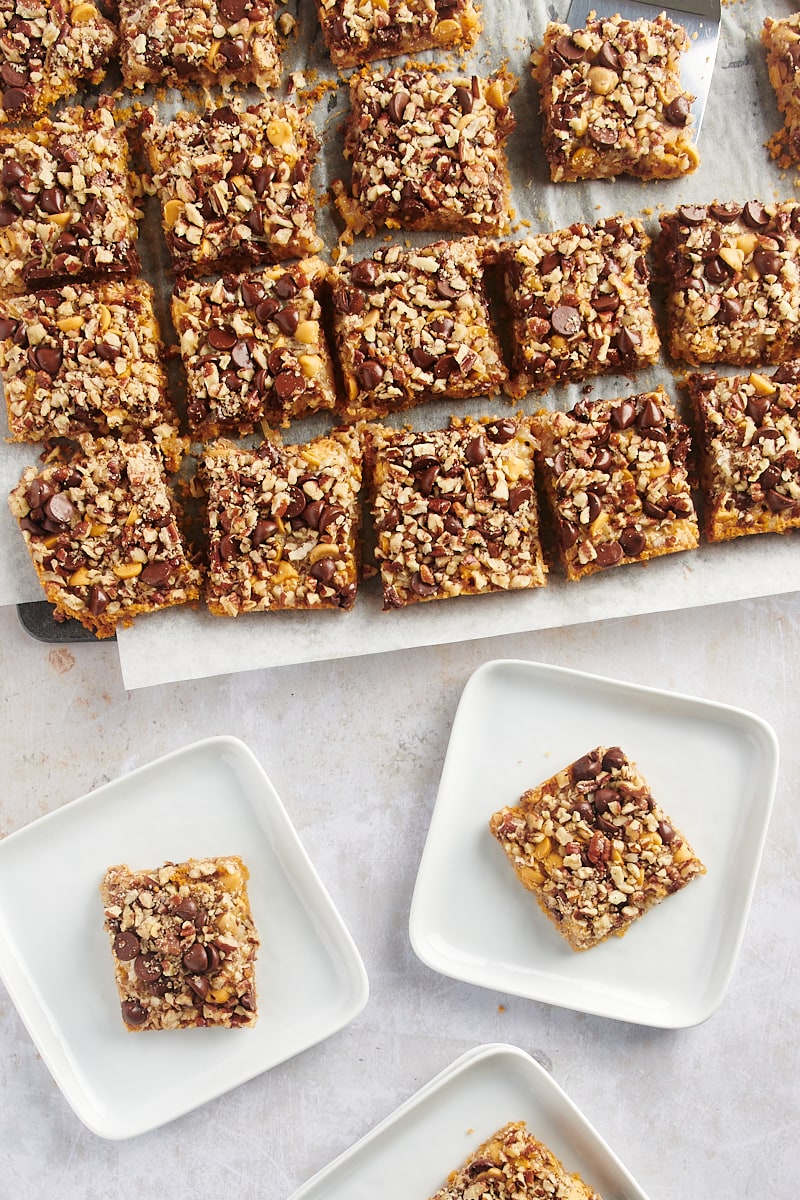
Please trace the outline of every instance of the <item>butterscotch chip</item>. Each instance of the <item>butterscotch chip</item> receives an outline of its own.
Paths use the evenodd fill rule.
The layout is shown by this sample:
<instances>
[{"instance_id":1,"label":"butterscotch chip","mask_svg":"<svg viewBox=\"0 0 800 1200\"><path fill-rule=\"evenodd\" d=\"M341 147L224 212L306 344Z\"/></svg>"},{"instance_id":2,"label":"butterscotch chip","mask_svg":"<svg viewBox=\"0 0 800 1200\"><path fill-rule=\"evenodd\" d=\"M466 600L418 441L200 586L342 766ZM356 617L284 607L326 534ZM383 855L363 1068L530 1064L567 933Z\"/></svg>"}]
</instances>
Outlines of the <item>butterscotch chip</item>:
<instances>
[{"instance_id":1,"label":"butterscotch chip","mask_svg":"<svg viewBox=\"0 0 800 1200\"><path fill-rule=\"evenodd\" d=\"M621 400L582 401L569 412L540 412L533 424L541 448L537 455L549 524L553 531L559 559L568 579L576 580L606 568L695 548L699 542L698 524L688 480L687 459L690 443L688 427L678 419L674 405L661 388Z\"/></svg>"},{"instance_id":2,"label":"butterscotch chip","mask_svg":"<svg viewBox=\"0 0 800 1200\"><path fill-rule=\"evenodd\" d=\"M264 91L280 83L281 66L275 26L275 6L272 0L119 0L121 43L121 66L125 87L140 91L148 84L185 87L187 81L209 86L252 85Z\"/></svg>"},{"instance_id":3,"label":"butterscotch chip","mask_svg":"<svg viewBox=\"0 0 800 1200\"><path fill-rule=\"evenodd\" d=\"M432 1200L539 1200L542 1196L555 1200L600 1200L600 1196L576 1174L569 1173L551 1150L528 1132L524 1120L506 1124L473 1152L462 1165L451 1173L445 1186L436 1193Z\"/></svg>"},{"instance_id":4,"label":"butterscotch chip","mask_svg":"<svg viewBox=\"0 0 800 1200\"><path fill-rule=\"evenodd\" d=\"M687 33L662 13L653 20L627 20L618 16L589 20L584 28L572 31L566 24L549 23L542 46L533 53L534 77L539 82L544 144L553 182L613 178L624 173L645 179L674 178L694 171L701 161L691 138L691 97L681 87L681 56L689 45Z\"/></svg>"},{"instance_id":5,"label":"butterscotch chip","mask_svg":"<svg viewBox=\"0 0 800 1200\"><path fill-rule=\"evenodd\" d=\"M105 927L110 939L123 1023L129 1031L219 1026L229 1028L252 1027L257 1021L255 962L260 942L250 910L247 888L249 870L238 856L167 862L153 870L135 871L123 864L107 869L100 888L105 911Z\"/></svg>"},{"instance_id":6,"label":"butterscotch chip","mask_svg":"<svg viewBox=\"0 0 800 1200\"><path fill-rule=\"evenodd\" d=\"M80 83L99 84L103 79L108 61L117 48L118 39L114 26L103 16L91 0L77 0L62 5L45 0L7 0L0 11L0 126L40 116L57 101L75 94Z\"/></svg>"},{"instance_id":7,"label":"butterscotch chip","mask_svg":"<svg viewBox=\"0 0 800 1200\"><path fill-rule=\"evenodd\" d=\"M447 242L438 242L409 252L396 245L376 247L371 258L355 261L344 259L331 274L334 340L345 388L344 412L349 419L370 418L409 408L432 399L464 399L497 393L507 376L499 341L492 325L486 293L482 244L474 237Z\"/></svg>"},{"instance_id":8,"label":"butterscotch chip","mask_svg":"<svg viewBox=\"0 0 800 1200\"><path fill-rule=\"evenodd\" d=\"M529 236L519 241L501 243L498 258L506 304L510 316L514 377L511 388L513 394L523 396L529 387L547 391L555 382L581 380L598 374L631 372L658 360L660 342L649 289L649 272L645 256L651 244L640 221L620 215L598 221L593 227L579 221L565 229Z\"/></svg>"},{"instance_id":9,"label":"butterscotch chip","mask_svg":"<svg viewBox=\"0 0 800 1200\"><path fill-rule=\"evenodd\" d=\"M0 131L0 297L69 284L132 276L141 268L136 245L140 212L137 206L129 166L129 151L124 129L117 126L111 112L103 107L92 110L72 108L28 126Z\"/></svg>"},{"instance_id":10,"label":"butterscotch chip","mask_svg":"<svg viewBox=\"0 0 800 1200\"><path fill-rule=\"evenodd\" d=\"M384 0L316 0L318 19L332 61L337 68L357 67L374 60L433 48L454 49L466 54L473 46L481 29L478 10L470 0L409 0L390 9Z\"/></svg>"},{"instance_id":11,"label":"butterscotch chip","mask_svg":"<svg viewBox=\"0 0 800 1200\"><path fill-rule=\"evenodd\" d=\"M168 395L160 333L153 307L153 289L141 279L94 285L69 285L0 302L0 362L12 442L39 442L52 437L74 437L86 433L96 436L112 435L127 438L144 433L158 444L171 469L177 468L182 453L178 415Z\"/></svg>"},{"instance_id":12,"label":"butterscotch chip","mask_svg":"<svg viewBox=\"0 0 800 1200\"><path fill-rule=\"evenodd\" d=\"M270 441L255 450L244 449L222 439L207 447L201 471L208 499L209 567L205 596L209 611L218 616L236 616L245 612L294 609L351 609L355 601L358 581L360 511L357 500L361 481L361 454L357 433L352 430L338 430L305 444L282 447Z\"/></svg>"},{"instance_id":13,"label":"butterscotch chip","mask_svg":"<svg viewBox=\"0 0 800 1200\"><path fill-rule=\"evenodd\" d=\"M118 625L128 625L137 615L183 604L199 597L199 575L189 562L167 485L160 452L148 442L130 443L84 436L76 444L66 444L41 467L29 466L9 498L11 512L18 521L39 580L59 619L74 618L101 638L112 636Z\"/></svg>"},{"instance_id":14,"label":"butterscotch chip","mask_svg":"<svg viewBox=\"0 0 800 1200\"><path fill-rule=\"evenodd\" d=\"M800 526L800 363L792 362L779 367L771 376L758 373L723 378L714 374L691 374L686 383L696 416L696 451L699 459L703 498L703 531L709 542L722 541L743 535L766 532L782 533Z\"/></svg>"},{"instance_id":15,"label":"butterscotch chip","mask_svg":"<svg viewBox=\"0 0 800 1200\"><path fill-rule=\"evenodd\" d=\"M377 539L375 553L381 576L385 611L435 599L538 587L546 584L546 570L539 541L537 504L533 486L535 442L527 421L510 419L480 420L453 420L450 428L426 433L369 426L365 433L365 459Z\"/></svg>"},{"instance_id":16,"label":"butterscotch chip","mask_svg":"<svg viewBox=\"0 0 800 1200\"><path fill-rule=\"evenodd\" d=\"M172 311L188 382L187 410L190 424L198 439L206 440L223 432L245 434L263 421L288 425L290 420L316 411L332 409L336 402L333 368L323 328L319 291L327 275L327 265L315 258L270 268L257 274L227 275L216 281L181 281L173 292Z\"/></svg>"},{"instance_id":17,"label":"butterscotch chip","mask_svg":"<svg viewBox=\"0 0 800 1200\"><path fill-rule=\"evenodd\" d=\"M792 158L800 162L800 85L798 81L798 69L800 65L800 12L780 19L766 16L760 36L765 47L769 81L774 91L778 108L783 116L787 145Z\"/></svg>"},{"instance_id":18,"label":"butterscotch chip","mask_svg":"<svg viewBox=\"0 0 800 1200\"><path fill-rule=\"evenodd\" d=\"M503 72L487 80L477 77L446 77L437 72L398 67L388 74L367 70L350 76L350 111L345 126L344 153L352 165L349 189L339 181L337 203L346 223L357 232L373 233L382 227L494 234L503 232L509 224L511 187L504 145L515 124L508 102L517 82Z\"/></svg>"},{"instance_id":19,"label":"butterscotch chip","mask_svg":"<svg viewBox=\"0 0 800 1200\"><path fill-rule=\"evenodd\" d=\"M705 867L654 797L636 766L620 748L599 746L523 795L516 806L507 806L492 815L488 826L502 846L521 884L533 893L540 906L574 950L586 950L613 935L623 935L635 920L705 871Z\"/></svg>"},{"instance_id":20,"label":"butterscotch chip","mask_svg":"<svg viewBox=\"0 0 800 1200\"><path fill-rule=\"evenodd\" d=\"M740 365L779 363L800 356L800 204L792 201L774 202L721 203L716 201L707 205L684 205L660 216L661 230L658 251L667 292L668 344L672 356L692 364L725 363Z\"/></svg>"},{"instance_id":21,"label":"butterscotch chip","mask_svg":"<svg viewBox=\"0 0 800 1200\"><path fill-rule=\"evenodd\" d=\"M295 105L268 98L247 107L239 98L200 113L180 111L172 121L162 122L153 108L145 113L143 135L153 174L153 183L162 205L162 221L173 270L178 275L198 275L245 268L315 253L323 247L315 228L313 192L309 180L319 143L305 115Z\"/></svg>"}]
</instances>

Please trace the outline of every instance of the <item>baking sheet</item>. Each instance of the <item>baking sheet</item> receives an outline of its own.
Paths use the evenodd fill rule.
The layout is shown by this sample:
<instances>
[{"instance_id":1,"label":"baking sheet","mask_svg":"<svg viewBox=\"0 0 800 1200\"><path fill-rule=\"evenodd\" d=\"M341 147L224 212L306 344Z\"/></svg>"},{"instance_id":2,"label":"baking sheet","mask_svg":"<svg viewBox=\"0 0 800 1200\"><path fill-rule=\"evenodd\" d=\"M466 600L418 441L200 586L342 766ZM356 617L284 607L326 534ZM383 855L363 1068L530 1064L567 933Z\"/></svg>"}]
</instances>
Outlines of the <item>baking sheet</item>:
<instances>
[{"instance_id":1,"label":"baking sheet","mask_svg":"<svg viewBox=\"0 0 800 1200\"><path fill-rule=\"evenodd\" d=\"M210 617L205 611L173 610L143 618L117 636L125 686L135 688L180 679L496 635L800 590L800 560L794 535L752 537L602 574L571 584L554 574L545 590L427 603L406 611L382 613L377 580L366 581L352 612L255 614L231 620ZM483 0L484 31L474 54L462 65L450 56L445 61L454 70L486 76L505 66L519 77L519 88L511 103L518 124L508 144L516 220L512 236L622 212L642 219L652 236L658 232L658 210L714 200L785 199L794 198L799 174L779 170L764 145L780 125L759 36L767 5L740 2L723 6L719 51L699 144L702 162L696 173L682 180L645 183L633 179L586 184L551 184L541 150L537 92L528 72L530 47L540 42L548 19L565 19L568 4L526 6L523 0ZM303 0L293 11L299 23L285 51L286 76L300 95L315 95L313 114L323 144L313 179L319 195L318 224L330 254L341 231L325 198L331 181L347 172L341 154L341 124L347 110L347 87L331 68L318 33L312 1ZM0 604L41 599L41 592L14 523L4 504L0 513ZM145 273L156 286L166 341L173 337L168 318L169 280L154 201L149 201L141 239ZM675 395L678 372L666 362L631 379L607 377L591 382L593 397L623 396L661 383ZM428 405L397 418L422 429L446 424L451 413L507 412L501 397L490 403ZM36 453L26 447L4 446L0 455L0 485L7 493ZM568 409L584 392L584 387L562 387L544 397L532 395L515 407L529 413L544 405ZM284 440L303 441L326 428L322 417L295 425ZM445 235L395 235L406 242L431 241ZM353 250L358 258L369 253L369 240L358 239ZM793 9L787 5L769 15L788 15ZM419 59L434 62L436 55L429 51Z\"/></svg>"}]
</instances>

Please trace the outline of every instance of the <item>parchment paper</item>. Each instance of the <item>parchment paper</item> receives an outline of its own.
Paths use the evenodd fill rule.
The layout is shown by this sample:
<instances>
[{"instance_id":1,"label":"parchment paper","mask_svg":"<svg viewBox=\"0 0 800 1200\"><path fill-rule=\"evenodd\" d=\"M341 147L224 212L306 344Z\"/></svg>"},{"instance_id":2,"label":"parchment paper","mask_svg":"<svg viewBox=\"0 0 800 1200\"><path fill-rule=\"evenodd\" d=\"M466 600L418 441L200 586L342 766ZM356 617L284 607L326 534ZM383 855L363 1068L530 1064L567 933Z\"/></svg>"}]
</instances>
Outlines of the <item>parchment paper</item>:
<instances>
[{"instance_id":1,"label":"parchment paper","mask_svg":"<svg viewBox=\"0 0 800 1200\"><path fill-rule=\"evenodd\" d=\"M427 603L405 611L382 613L378 580L363 584L353 612L255 614L235 619L212 618L204 611L184 609L154 614L117 633L125 686L135 688L186 678L455 641L800 590L800 554L794 535L753 537L604 572L574 584L552 573L546 589ZM653 237L658 233L658 212L688 201L794 199L800 172L782 172L770 158L764 143L782 124L769 86L760 32L767 5L744 3L724 5L719 51L699 144L702 162L696 173L682 180L645 183L634 181L552 185L541 151L537 92L528 72L531 45L540 43L547 20L565 19L568 4L528 7L520 0L483 0L484 31L474 54L463 64L448 58L452 70L486 76L505 65L520 79L512 104L518 125L508 144L516 219L511 237L621 212L641 217ZM330 253L341 230L325 197L332 178L348 176L341 154L341 124L348 106L346 83L331 69L320 37L311 0L303 0L295 13L299 24L283 57L300 97L315 89L313 116L323 144L313 178L320 200L317 223ZM0 604L41 599L41 592L15 524L4 504L0 510ZM145 273L156 285L165 340L174 338L168 318L169 278L154 201L149 203L141 237ZM624 396L661 383L675 396L679 370L666 362L634 379L606 377L591 382L594 398ZM506 412L503 399L488 404L424 406L400 418L420 429L446 425L451 413ZM0 454L0 483L6 494L35 455L28 447L4 446ZM563 387L545 397L531 395L518 407L529 413L545 405L567 409L580 398L583 388ZM285 441L303 441L326 428L319 418L298 424L285 434ZM393 235L406 242L431 241L447 235ZM356 257L368 255L370 242L360 238L353 247ZM419 57L434 62L433 52Z\"/></svg>"}]
</instances>

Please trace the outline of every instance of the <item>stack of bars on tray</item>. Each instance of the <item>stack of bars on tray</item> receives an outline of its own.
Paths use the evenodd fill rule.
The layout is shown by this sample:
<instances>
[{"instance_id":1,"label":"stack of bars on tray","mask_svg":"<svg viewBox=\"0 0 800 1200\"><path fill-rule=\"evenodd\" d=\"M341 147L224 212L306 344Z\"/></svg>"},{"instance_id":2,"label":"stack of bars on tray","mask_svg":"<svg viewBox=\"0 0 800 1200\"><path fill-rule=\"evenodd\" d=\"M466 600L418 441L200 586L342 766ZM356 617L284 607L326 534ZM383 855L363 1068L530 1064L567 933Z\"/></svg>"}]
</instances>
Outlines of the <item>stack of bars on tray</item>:
<instances>
[{"instance_id":1,"label":"stack of bars on tray","mask_svg":"<svg viewBox=\"0 0 800 1200\"><path fill-rule=\"evenodd\" d=\"M486 77L412 64L373 67L373 60L435 48L469 54L481 26L470 0L405 3L389 20L385 4L317 0L318 18L333 65L349 69L350 110L341 136L351 178L327 181L347 234L385 235L368 257L322 258L311 177L320 144L306 109L269 91L281 84L280 27L271 0L121 0L114 22L87 0L65 6L26 4L14 0L0 18L0 358L12 441L40 443L41 461L26 470L10 501L49 602L104 637L140 613L203 599L215 615L282 609L351 609L362 572L362 474L385 610L433 599L541 587L555 562L568 579L698 546L702 529L709 541L799 525L800 205L793 202L687 205L662 215L656 258L666 297L665 349L677 362L747 366L742 377L691 374L687 384L696 445L673 397L658 388L558 410L557 387L605 374L632 374L658 362L663 348L651 296L650 239L641 220L623 215L512 237L512 186L505 154L517 81L505 67ZM541 101L544 154L553 183L630 174L648 180L678 177L697 168L689 97L679 83L685 33L663 15L651 22L595 17L580 31L552 23L531 59ZM131 130L141 144L174 278L172 312L188 390L183 418L170 397L154 300L136 249L144 183L128 155ZM156 105L49 108L84 84L98 84L116 52L128 94L153 86L223 88L206 107L163 119ZM519 403L530 393L551 393L550 407L529 415L454 416L449 428L420 432L388 427L381 420L431 401ZM170 478L193 444L206 508L206 549L191 552ZM330 414L331 431L303 445L284 445L277 429L315 412ZM787 84L775 55L792 62L798 30L774 22L764 31L776 84ZM390 239L392 230L436 231L446 237L417 248ZM257 102L244 98L235 85L259 89ZM696 453L700 504L690 487ZM241 440L256 432L267 439L250 449ZM793 100L779 92L789 122Z\"/></svg>"}]
</instances>

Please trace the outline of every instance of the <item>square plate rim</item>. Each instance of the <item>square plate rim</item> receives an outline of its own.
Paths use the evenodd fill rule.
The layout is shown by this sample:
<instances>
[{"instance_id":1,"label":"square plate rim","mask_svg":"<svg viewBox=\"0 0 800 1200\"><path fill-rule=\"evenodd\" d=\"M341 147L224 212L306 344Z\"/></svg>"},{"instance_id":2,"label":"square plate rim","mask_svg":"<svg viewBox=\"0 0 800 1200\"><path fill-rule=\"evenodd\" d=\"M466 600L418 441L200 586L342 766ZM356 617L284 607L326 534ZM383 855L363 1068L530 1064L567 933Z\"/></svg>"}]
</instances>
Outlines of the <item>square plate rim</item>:
<instances>
[{"instance_id":1,"label":"square plate rim","mask_svg":"<svg viewBox=\"0 0 800 1200\"><path fill-rule=\"evenodd\" d=\"M414 886L408 920L409 938L414 952L424 965L440 974L469 984L586 1014L654 1028L677 1029L699 1025L712 1016L722 1002L731 980L743 939L774 803L780 762L780 747L775 731L766 719L743 707L654 686L623 680L597 673L520 658L491 658L473 670L464 684L454 715L436 796ZM446 963L428 946L427 921L421 914L421 898L426 882L434 842L442 816L440 800L454 768L456 735L474 693L491 675L507 669L540 678L553 677L566 681L612 690L618 694L646 696L744 726L756 732L767 755L769 768L764 790L765 799L758 837L754 844L753 865L736 929L734 950L715 994L705 1007L692 1014L691 1019L653 1020L630 1015L620 1016L602 1005L568 1004L525 987L496 986L481 977L482 973L464 968L456 970L448 959Z\"/></svg>"},{"instance_id":2,"label":"square plate rim","mask_svg":"<svg viewBox=\"0 0 800 1200\"><path fill-rule=\"evenodd\" d=\"M490 1042L476 1045L466 1050L404 1100L391 1112L290 1194L289 1200L317 1200L317 1191L374 1143L391 1136L392 1127L418 1106L435 1103L437 1092L492 1059L502 1063L503 1058L518 1061L533 1081L531 1091L538 1098L543 1095L553 1103L568 1111L572 1120L595 1145L618 1173L627 1190L626 1200L648 1200L648 1196L613 1149L560 1083L529 1053L515 1044L503 1042ZM327 1193L323 1192L318 1200L323 1200Z\"/></svg>"},{"instance_id":3,"label":"square plate rim","mask_svg":"<svg viewBox=\"0 0 800 1200\"><path fill-rule=\"evenodd\" d=\"M323 917L323 928L336 932L336 954L347 982L348 1001L338 1019L329 1021L301 1046L262 1065L256 1064L233 1082L195 1100L190 1098L163 1116L120 1119L116 1112L101 1120L75 1067L55 1061L53 1043L42 1031L45 1026L53 1028L49 1006L39 998L35 975L26 957L18 953L8 936L4 910L0 907L0 980L33 1044L70 1109L93 1134L110 1141L121 1141L154 1131L237 1088L339 1032L362 1012L369 998L369 980L362 956L345 922L318 873L278 793L258 758L242 739L232 734L213 734L182 745L113 778L37 818L0 839L0 870L7 854L41 834L42 830L65 823L80 809L107 802L108 794L182 759L190 759L212 751L227 751L246 763L264 789L273 818L280 824L281 837L291 844L292 855L315 892L315 911Z\"/></svg>"}]
</instances>

